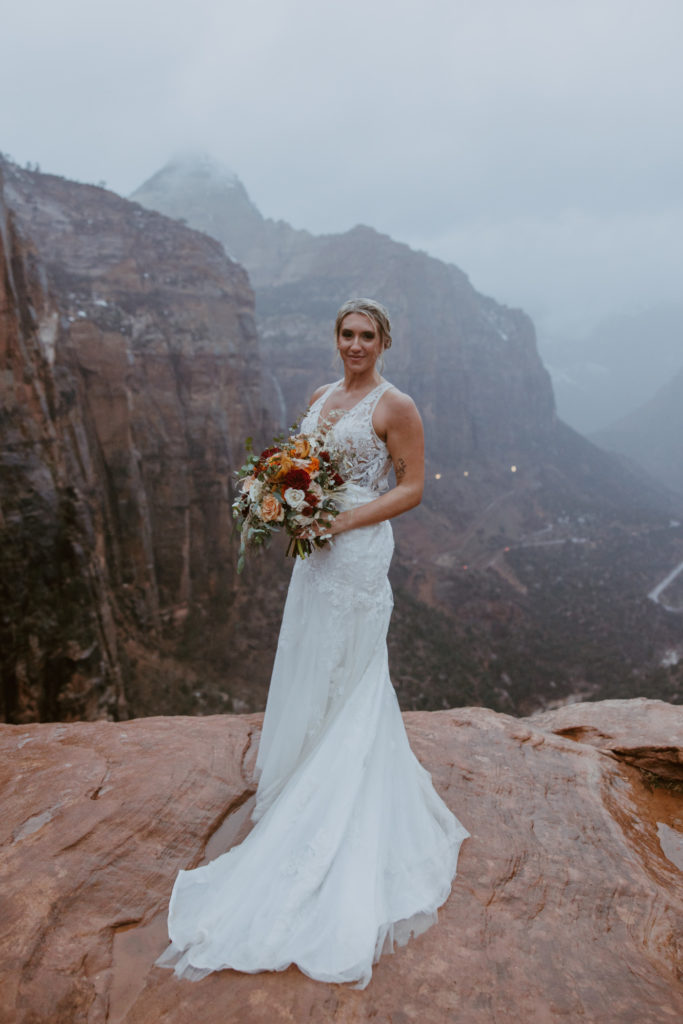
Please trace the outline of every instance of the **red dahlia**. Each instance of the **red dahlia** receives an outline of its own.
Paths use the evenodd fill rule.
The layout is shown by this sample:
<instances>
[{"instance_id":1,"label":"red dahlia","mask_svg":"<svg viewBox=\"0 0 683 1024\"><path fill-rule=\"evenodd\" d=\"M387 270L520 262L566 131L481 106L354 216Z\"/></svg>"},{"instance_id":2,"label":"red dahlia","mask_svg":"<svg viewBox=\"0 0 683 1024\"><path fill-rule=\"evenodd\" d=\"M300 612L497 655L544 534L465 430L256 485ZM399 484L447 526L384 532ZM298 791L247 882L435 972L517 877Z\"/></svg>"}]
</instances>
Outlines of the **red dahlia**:
<instances>
[{"instance_id":1,"label":"red dahlia","mask_svg":"<svg viewBox=\"0 0 683 1024\"><path fill-rule=\"evenodd\" d=\"M283 483L285 488L292 488L304 491L307 491L310 484L310 476L304 469L296 468L289 471L284 478Z\"/></svg>"}]
</instances>

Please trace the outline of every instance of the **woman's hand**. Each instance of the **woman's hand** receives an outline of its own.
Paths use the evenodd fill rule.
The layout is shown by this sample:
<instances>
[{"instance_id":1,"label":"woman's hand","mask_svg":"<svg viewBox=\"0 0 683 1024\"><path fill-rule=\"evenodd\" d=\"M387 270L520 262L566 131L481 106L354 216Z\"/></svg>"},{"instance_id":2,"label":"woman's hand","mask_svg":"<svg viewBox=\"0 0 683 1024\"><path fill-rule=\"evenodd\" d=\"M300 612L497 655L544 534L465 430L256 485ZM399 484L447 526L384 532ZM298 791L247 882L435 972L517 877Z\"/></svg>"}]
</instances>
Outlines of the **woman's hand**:
<instances>
[{"instance_id":1,"label":"woman's hand","mask_svg":"<svg viewBox=\"0 0 683 1024\"><path fill-rule=\"evenodd\" d=\"M303 525L297 535L303 539L313 540L317 537L335 536L350 530L376 524L399 515L420 504L424 485L424 433L420 416L412 398L393 388L381 397L373 417L373 426L378 436L384 440L392 460L397 485L372 501L341 512L323 523L312 520L310 524ZM313 400L324 392L324 388L313 394Z\"/></svg>"},{"instance_id":2,"label":"woman's hand","mask_svg":"<svg viewBox=\"0 0 683 1024\"><path fill-rule=\"evenodd\" d=\"M338 513L331 521L328 532L334 536L344 532L352 528L353 510L346 510Z\"/></svg>"},{"instance_id":3,"label":"woman's hand","mask_svg":"<svg viewBox=\"0 0 683 1024\"><path fill-rule=\"evenodd\" d=\"M343 512L336 516L326 516L320 519L311 519L310 523L301 526L296 535L302 539L313 540L317 538L326 538L340 531L334 527Z\"/></svg>"}]
</instances>

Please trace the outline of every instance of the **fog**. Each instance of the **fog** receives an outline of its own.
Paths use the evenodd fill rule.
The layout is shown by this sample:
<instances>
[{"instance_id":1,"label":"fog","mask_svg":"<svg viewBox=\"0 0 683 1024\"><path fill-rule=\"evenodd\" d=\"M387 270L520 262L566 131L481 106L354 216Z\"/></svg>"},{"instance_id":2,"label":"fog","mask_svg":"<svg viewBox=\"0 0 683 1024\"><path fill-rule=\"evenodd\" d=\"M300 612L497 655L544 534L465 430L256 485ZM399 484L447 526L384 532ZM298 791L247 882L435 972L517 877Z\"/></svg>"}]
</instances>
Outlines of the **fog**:
<instances>
[{"instance_id":1,"label":"fog","mask_svg":"<svg viewBox=\"0 0 683 1024\"><path fill-rule=\"evenodd\" d=\"M26 0L4 12L2 30L0 149L15 160L128 194L179 150L201 147L232 166L263 213L315 232L342 231L362 222L463 268L478 289L533 314L542 337L577 338L610 313L632 313L679 298L683 247L683 133L681 126L683 7L678 0L469 0L348 0L324 5L310 0L264 0L253 4L219 0L121 0L107 7L82 0Z\"/></svg>"}]
</instances>

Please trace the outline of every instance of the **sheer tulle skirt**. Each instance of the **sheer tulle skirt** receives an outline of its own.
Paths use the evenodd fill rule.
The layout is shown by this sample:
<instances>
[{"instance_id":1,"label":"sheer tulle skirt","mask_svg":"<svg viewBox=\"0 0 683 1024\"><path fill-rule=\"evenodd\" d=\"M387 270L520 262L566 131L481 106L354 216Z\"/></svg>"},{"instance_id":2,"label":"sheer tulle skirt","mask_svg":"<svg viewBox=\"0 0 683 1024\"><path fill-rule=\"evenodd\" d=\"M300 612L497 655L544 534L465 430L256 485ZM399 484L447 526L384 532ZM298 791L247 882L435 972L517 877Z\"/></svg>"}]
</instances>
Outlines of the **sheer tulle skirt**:
<instances>
[{"instance_id":1,"label":"sheer tulle skirt","mask_svg":"<svg viewBox=\"0 0 683 1024\"><path fill-rule=\"evenodd\" d=\"M469 835L435 792L430 777L411 752L388 670L386 635L393 602L386 574L394 545L389 523L340 534L332 546L295 565L283 620L257 762L259 778L254 827L244 842L204 867L178 873L169 908L169 933L172 943L157 962L192 980L226 967L245 972L286 969L292 963L312 978L330 982L354 982L365 988L378 957L434 924L437 908L446 900L455 874L460 842ZM360 503L373 495L351 486L347 502Z\"/></svg>"}]
</instances>

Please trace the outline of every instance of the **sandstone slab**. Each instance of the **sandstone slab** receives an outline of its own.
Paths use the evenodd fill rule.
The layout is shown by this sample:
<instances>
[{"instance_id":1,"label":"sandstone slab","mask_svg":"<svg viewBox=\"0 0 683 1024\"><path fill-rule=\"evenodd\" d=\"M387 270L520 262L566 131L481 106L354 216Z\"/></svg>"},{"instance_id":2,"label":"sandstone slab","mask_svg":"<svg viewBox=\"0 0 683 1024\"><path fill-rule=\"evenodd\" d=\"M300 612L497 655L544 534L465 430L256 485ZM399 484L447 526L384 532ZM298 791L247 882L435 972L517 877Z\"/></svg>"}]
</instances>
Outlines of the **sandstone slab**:
<instances>
[{"instance_id":1,"label":"sandstone slab","mask_svg":"<svg viewBox=\"0 0 683 1024\"><path fill-rule=\"evenodd\" d=\"M569 704L557 709L533 715L533 721L536 726L598 748L663 780L683 783L683 709L662 701L637 698L628 702L631 714L623 715L624 702L620 700Z\"/></svg>"},{"instance_id":2,"label":"sandstone slab","mask_svg":"<svg viewBox=\"0 0 683 1024\"><path fill-rule=\"evenodd\" d=\"M8 1024L86 1022L244 1024L291 1022L477 1024L496 1021L660 1024L683 1017L681 970L683 906L682 873L670 855L683 833L683 799L669 775L671 758L659 755L663 737L683 738L683 709L655 702L616 701L559 710L535 720L519 720L480 708L404 715L413 749L432 774L436 787L473 835L462 850L458 877L436 927L379 963L365 992L311 981L292 968L281 974L244 975L226 970L194 985L152 966L165 944L165 909L175 873L229 846L246 831L260 716L150 719L127 722L0 726L2 806L0 859L3 881L3 937L0 941L0 1018ZM584 742L590 729L638 751L649 775L616 757L608 742ZM583 738L565 732L582 726Z\"/></svg>"}]
</instances>

